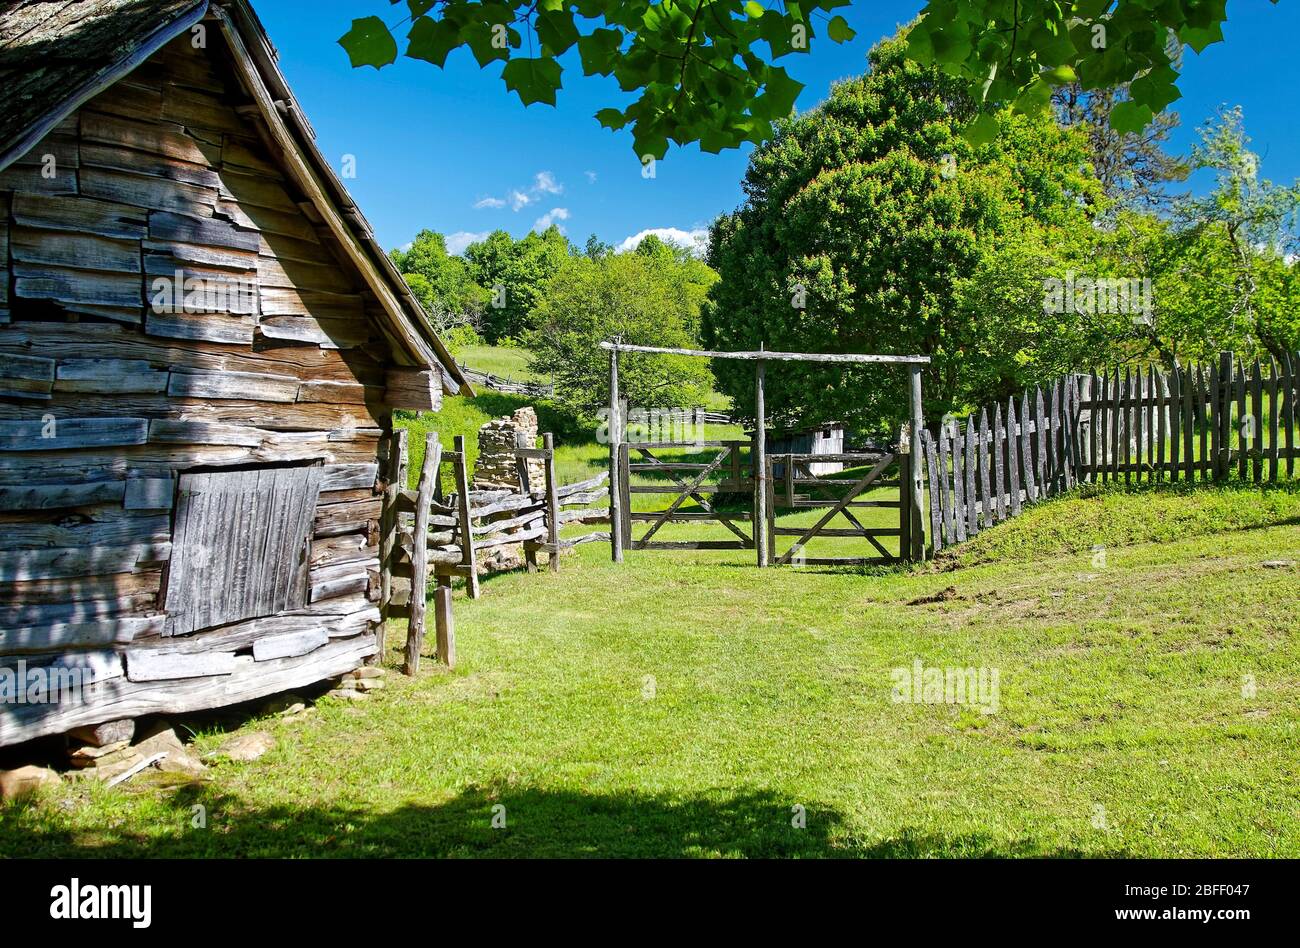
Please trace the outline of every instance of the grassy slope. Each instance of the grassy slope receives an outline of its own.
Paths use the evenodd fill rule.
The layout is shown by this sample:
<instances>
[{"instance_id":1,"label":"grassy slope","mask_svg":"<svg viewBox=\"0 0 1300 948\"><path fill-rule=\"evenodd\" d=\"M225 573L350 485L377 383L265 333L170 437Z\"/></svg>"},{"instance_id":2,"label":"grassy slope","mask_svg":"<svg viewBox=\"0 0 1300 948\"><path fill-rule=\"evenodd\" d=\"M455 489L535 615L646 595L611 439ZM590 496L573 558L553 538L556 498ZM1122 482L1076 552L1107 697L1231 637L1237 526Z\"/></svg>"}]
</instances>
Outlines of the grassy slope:
<instances>
[{"instance_id":1,"label":"grassy slope","mask_svg":"<svg viewBox=\"0 0 1300 948\"><path fill-rule=\"evenodd\" d=\"M530 353L525 349L500 347L485 345L478 346L462 346L456 354L458 360L469 368L482 372L489 373L516 381L550 381L547 377L533 371L530 366Z\"/></svg>"},{"instance_id":2,"label":"grassy slope","mask_svg":"<svg viewBox=\"0 0 1300 948\"><path fill-rule=\"evenodd\" d=\"M456 601L461 665L451 674L429 665L414 682L390 675L388 691L361 706L324 702L303 722L252 722L275 733L279 746L259 762L219 767L206 787L165 787L146 777L112 791L63 789L42 805L0 810L0 854L303 855L1300 855L1300 644L1296 568L1263 568L1264 560L1300 559L1300 492L1229 491L1116 493L1050 502L972 542L961 557L907 571L755 570L746 554L634 554L614 568L605 548L583 547L560 573L493 577L480 602ZM969 707L893 703L889 671L919 659L929 666L986 666L1000 670L1000 712L988 717ZM208 805L209 829L190 828L194 803ZM795 805L807 808L807 829L790 827ZM505 806L506 828L490 827L495 805ZM1243 676L1254 676L1255 696L1243 697ZM951 598L916 603L951 585Z\"/></svg>"}]
</instances>

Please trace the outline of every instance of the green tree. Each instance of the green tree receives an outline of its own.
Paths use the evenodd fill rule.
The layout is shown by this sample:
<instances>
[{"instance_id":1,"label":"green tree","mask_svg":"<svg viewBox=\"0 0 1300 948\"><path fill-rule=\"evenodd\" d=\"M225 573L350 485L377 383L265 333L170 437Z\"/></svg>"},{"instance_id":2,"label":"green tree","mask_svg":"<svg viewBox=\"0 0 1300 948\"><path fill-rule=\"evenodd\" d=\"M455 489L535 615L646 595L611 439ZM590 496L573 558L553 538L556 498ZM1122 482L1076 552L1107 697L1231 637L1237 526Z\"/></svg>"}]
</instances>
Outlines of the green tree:
<instances>
[{"instance_id":1,"label":"green tree","mask_svg":"<svg viewBox=\"0 0 1300 948\"><path fill-rule=\"evenodd\" d=\"M390 252L391 259L425 309L432 323L441 334L462 326L476 328L488 297L487 291L475 283L464 260L447 252L445 238L439 233L425 229L420 232L406 249L395 249Z\"/></svg>"},{"instance_id":2,"label":"green tree","mask_svg":"<svg viewBox=\"0 0 1300 948\"><path fill-rule=\"evenodd\" d=\"M489 300L483 316L483 334L490 343L496 344L505 339L519 339L533 326L533 311L540 300L544 285L559 269L572 253L568 242L557 226L553 225L541 233L531 232L518 241L502 230L494 231L483 241L469 245L465 253L473 279L488 290Z\"/></svg>"},{"instance_id":3,"label":"green tree","mask_svg":"<svg viewBox=\"0 0 1300 948\"><path fill-rule=\"evenodd\" d=\"M1179 124L1178 113L1164 112L1157 114L1140 132L1118 131L1111 127L1110 118L1116 108L1130 100L1127 85L1090 91L1075 82L1058 88L1052 97L1056 114L1063 127L1081 129L1086 136L1093 169L1105 193L1117 207L1160 207L1168 200L1164 185L1185 180L1190 170L1188 163L1164 150L1171 133Z\"/></svg>"},{"instance_id":4,"label":"green tree","mask_svg":"<svg viewBox=\"0 0 1300 948\"><path fill-rule=\"evenodd\" d=\"M1091 230L1088 209L1101 200L1099 185L1086 171L1085 144L1079 134L1060 130L1049 116L996 115L1002 132L995 142L975 147L960 134L974 108L958 82L904 58L904 41L895 37L871 50L869 75L839 84L819 109L782 125L773 141L754 152L743 184L749 201L712 228L709 261L720 274L704 316L704 341L710 348L846 352L927 354L934 360L926 374L927 413L931 418L991 396L1053 369L1066 355L1050 340L1083 335L1067 323L1076 314L1043 315L1043 279L1085 252ZM865 427L892 424L906 415L905 378L880 368L793 363L768 374L769 409L783 422L814 423L838 418ZM714 368L721 386L742 413L752 411L752 378L745 368L723 362ZM1019 289L994 304L984 288L1001 267L1016 271Z\"/></svg>"},{"instance_id":5,"label":"green tree","mask_svg":"<svg viewBox=\"0 0 1300 948\"><path fill-rule=\"evenodd\" d=\"M559 399L581 415L591 416L608 402L608 354L598 346L601 341L617 337L626 343L670 347L691 347L698 344L701 306L716 274L697 259L679 260L674 255L633 253L609 254L596 259L580 256L571 258L551 280L537 312L538 325L527 340L534 357L533 369L554 375ZM699 359L664 355L627 354L621 358L621 393L634 407L691 407L699 405L711 389L712 379L707 362Z\"/></svg>"}]
</instances>

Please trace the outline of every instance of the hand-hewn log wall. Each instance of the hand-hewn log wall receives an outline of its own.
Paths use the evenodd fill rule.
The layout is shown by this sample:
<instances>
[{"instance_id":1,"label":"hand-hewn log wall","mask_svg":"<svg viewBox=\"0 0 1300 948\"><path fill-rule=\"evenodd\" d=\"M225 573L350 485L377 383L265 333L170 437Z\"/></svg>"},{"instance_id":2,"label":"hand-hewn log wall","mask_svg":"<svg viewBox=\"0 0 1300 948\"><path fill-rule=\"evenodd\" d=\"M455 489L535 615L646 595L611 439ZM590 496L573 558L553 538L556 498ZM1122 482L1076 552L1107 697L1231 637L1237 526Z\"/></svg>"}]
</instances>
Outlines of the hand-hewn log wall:
<instances>
[{"instance_id":1,"label":"hand-hewn log wall","mask_svg":"<svg viewBox=\"0 0 1300 948\"><path fill-rule=\"evenodd\" d=\"M396 366L377 314L377 302L286 174L215 30L208 30L208 49L193 49L188 33L80 109L0 177L0 479L0 666L47 664L57 654L94 655L114 677L87 705L0 705L0 745L80 725L150 712L176 712L246 700L345 671L373 653L379 583L380 466L386 459L392 420L385 386ZM160 598L168 574L176 477L186 469L318 462L324 469L309 551L307 605L300 610L168 638Z\"/></svg>"}]
</instances>

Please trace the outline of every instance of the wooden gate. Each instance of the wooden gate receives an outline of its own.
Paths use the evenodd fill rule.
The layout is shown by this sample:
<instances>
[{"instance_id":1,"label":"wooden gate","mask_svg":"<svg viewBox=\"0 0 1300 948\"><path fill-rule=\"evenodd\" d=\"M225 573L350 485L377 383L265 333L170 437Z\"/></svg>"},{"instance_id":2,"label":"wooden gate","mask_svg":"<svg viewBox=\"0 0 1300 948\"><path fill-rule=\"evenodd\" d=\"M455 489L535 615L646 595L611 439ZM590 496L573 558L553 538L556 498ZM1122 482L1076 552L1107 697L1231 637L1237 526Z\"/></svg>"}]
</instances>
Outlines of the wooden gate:
<instances>
[{"instance_id":1,"label":"wooden gate","mask_svg":"<svg viewBox=\"0 0 1300 948\"><path fill-rule=\"evenodd\" d=\"M655 451L683 448L679 442L624 443L618 444L619 486L622 502L619 506L623 545L632 550L711 549L754 549L752 530L748 535L738 524L753 523L753 512L719 511L708 497L720 494L754 494L754 480L747 460L742 460L741 450L749 441L700 441L692 445L712 457L705 461L680 461L666 460L656 455ZM654 540L655 535L669 522L714 522L723 524L736 538L731 540ZM676 495L666 510L637 513L631 509L631 496L637 494L666 494ZM633 485L630 478L635 474L663 474L670 483ZM648 529L638 538L632 535L632 522L649 523ZM689 499L698 509L682 510ZM631 452L636 452L641 459L632 460Z\"/></svg>"},{"instance_id":2,"label":"wooden gate","mask_svg":"<svg viewBox=\"0 0 1300 948\"><path fill-rule=\"evenodd\" d=\"M910 501L911 455L905 452L891 453L794 454L769 455L767 461L769 558L774 565L854 565L894 563L917 558L916 547L922 527ZM865 538L879 555L846 557L806 556L803 549L815 538ZM777 526L777 506L786 512L802 509L827 508L811 527ZM868 467L867 473L858 478L828 478L810 473L812 463L841 462L850 467ZM854 511L875 508L898 509L897 526L879 527L864 525ZM887 470L896 463L898 471L897 498L860 499L865 492L881 487ZM795 537L793 542L785 551L778 550L778 537ZM879 541L889 538L898 538L897 554ZM849 526L828 526L839 515Z\"/></svg>"}]
</instances>

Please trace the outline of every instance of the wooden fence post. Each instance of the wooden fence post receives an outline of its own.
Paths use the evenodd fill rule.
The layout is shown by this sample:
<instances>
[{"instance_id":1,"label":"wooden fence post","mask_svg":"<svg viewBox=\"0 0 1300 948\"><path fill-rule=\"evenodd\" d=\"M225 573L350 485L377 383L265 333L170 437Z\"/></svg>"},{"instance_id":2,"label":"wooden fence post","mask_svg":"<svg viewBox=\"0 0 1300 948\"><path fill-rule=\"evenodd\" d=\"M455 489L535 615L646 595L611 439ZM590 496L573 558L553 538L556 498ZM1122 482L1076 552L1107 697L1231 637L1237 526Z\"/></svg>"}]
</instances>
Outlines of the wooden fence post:
<instances>
[{"instance_id":1,"label":"wooden fence post","mask_svg":"<svg viewBox=\"0 0 1300 948\"><path fill-rule=\"evenodd\" d=\"M558 572L560 567L559 505L557 491L554 456L553 434L548 432L543 435L543 447L546 452L545 463L546 514L550 552L549 568L551 572Z\"/></svg>"},{"instance_id":2,"label":"wooden fence post","mask_svg":"<svg viewBox=\"0 0 1300 948\"><path fill-rule=\"evenodd\" d=\"M910 491L912 516L911 558L916 561L923 561L925 557L924 512L925 508L924 489L922 483L921 435L924 424L922 394L922 366L913 364L910 368L910 416L911 424L910 435L911 475L910 484L899 486Z\"/></svg>"},{"instance_id":3,"label":"wooden fence post","mask_svg":"<svg viewBox=\"0 0 1300 948\"><path fill-rule=\"evenodd\" d=\"M418 484L414 525L412 537L412 583L406 647L403 673L413 676L418 672L425 629L428 565L428 537L434 486L441 458L441 446L436 432L427 432L425 443L425 452Z\"/></svg>"},{"instance_id":4,"label":"wooden fence post","mask_svg":"<svg viewBox=\"0 0 1300 948\"><path fill-rule=\"evenodd\" d=\"M458 504L459 525L461 534L462 564L464 568L469 596L473 599L479 598L480 590L472 525L473 515L470 498L464 436L457 435L454 442L456 452L454 467Z\"/></svg>"},{"instance_id":5,"label":"wooden fence post","mask_svg":"<svg viewBox=\"0 0 1300 948\"><path fill-rule=\"evenodd\" d=\"M456 658L454 620L452 608L452 590L450 584L450 577L440 577L435 592L434 608L436 632L436 655L438 660L450 669L455 668Z\"/></svg>"},{"instance_id":6,"label":"wooden fence post","mask_svg":"<svg viewBox=\"0 0 1300 948\"><path fill-rule=\"evenodd\" d=\"M767 480L766 457L766 431L764 382L765 378L765 361L760 359L755 361L755 426L752 451L752 473L754 481L754 516L753 531L757 557L757 565L761 568L768 566Z\"/></svg>"},{"instance_id":7,"label":"wooden fence post","mask_svg":"<svg viewBox=\"0 0 1300 948\"><path fill-rule=\"evenodd\" d=\"M408 431L395 429L390 439L389 455L387 460L386 481L381 517L380 556L380 603L381 617L376 634L377 653L366 661L370 664L381 664L385 649L386 625L391 613L393 561L397 546L399 520L396 509L397 499L406 486L408 457Z\"/></svg>"},{"instance_id":8,"label":"wooden fence post","mask_svg":"<svg viewBox=\"0 0 1300 948\"><path fill-rule=\"evenodd\" d=\"M607 428L609 445L611 537L611 555L613 563L622 563L624 552L624 517L620 464L620 447L622 440L619 395L618 362L618 349L611 349L609 371L609 414Z\"/></svg>"}]
</instances>

